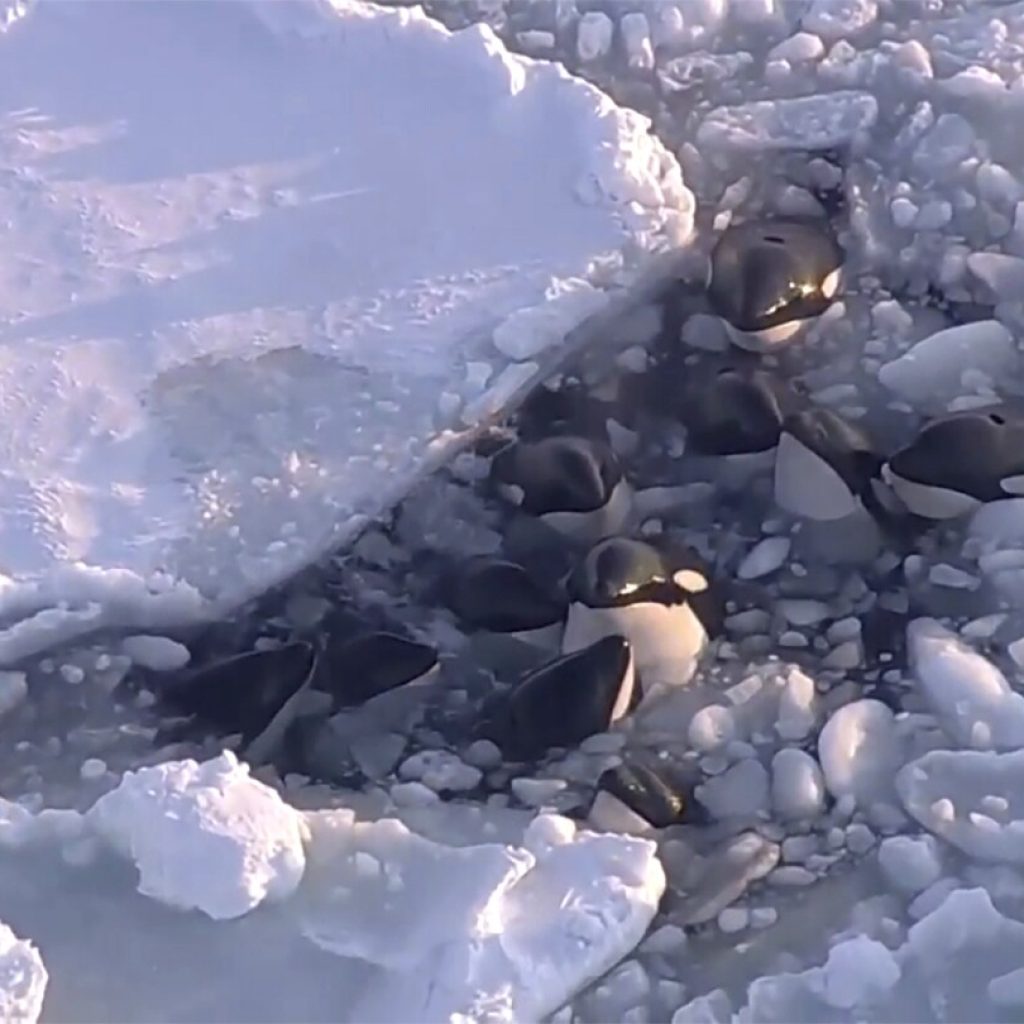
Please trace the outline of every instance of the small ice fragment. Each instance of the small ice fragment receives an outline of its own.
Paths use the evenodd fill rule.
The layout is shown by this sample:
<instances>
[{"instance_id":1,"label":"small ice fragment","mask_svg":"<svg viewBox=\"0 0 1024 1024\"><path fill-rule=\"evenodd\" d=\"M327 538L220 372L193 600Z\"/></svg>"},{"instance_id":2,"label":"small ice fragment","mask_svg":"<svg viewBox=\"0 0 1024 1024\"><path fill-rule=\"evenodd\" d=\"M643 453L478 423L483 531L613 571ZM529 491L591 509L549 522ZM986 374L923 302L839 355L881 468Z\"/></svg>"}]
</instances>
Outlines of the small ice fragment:
<instances>
[{"instance_id":1,"label":"small ice fragment","mask_svg":"<svg viewBox=\"0 0 1024 1024\"><path fill-rule=\"evenodd\" d=\"M719 705L711 705L697 711L691 720L688 729L688 737L691 747L702 752L709 752L717 750L735 737L736 730L734 718L729 708Z\"/></svg>"},{"instance_id":2,"label":"small ice fragment","mask_svg":"<svg viewBox=\"0 0 1024 1024\"><path fill-rule=\"evenodd\" d=\"M967 268L977 279L983 282L999 301L1014 301L1024 290L1024 258L1001 253L983 252L974 252L967 257Z\"/></svg>"},{"instance_id":3,"label":"small ice fragment","mask_svg":"<svg viewBox=\"0 0 1024 1024\"><path fill-rule=\"evenodd\" d=\"M963 570L946 563L939 563L932 566L929 572L929 579L932 584L953 589L975 590L979 587L981 582L979 578Z\"/></svg>"},{"instance_id":4,"label":"small ice fragment","mask_svg":"<svg viewBox=\"0 0 1024 1024\"><path fill-rule=\"evenodd\" d=\"M5 924L0 921L0 1020L14 1024L34 1024L39 1019L48 982L48 973L39 952L31 942L20 938Z\"/></svg>"},{"instance_id":5,"label":"small ice fragment","mask_svg":"<svg viewBox=\"0 0 1024 1024\"><path fill-rule=\"evenodd\" d=\"M858 667L862 663L863 654L860 642L856 640L851 640L839 644L822 659L822 666L826 668L848 671Z\"/></svg>"},{"instance_id":6,"label":"small ice fragment","mask_svg":"<svg viewBox=\"0 0 1024 1024\"><path fill-rule=\"evenodd\" d=\"M810 754L797 748L787 748L776 752L771 764L772 773L771 794L773 808L781 817L791 819L816 817L823 810L825 793L824 780L819 766Z\"/></svg>"},{"instance_id":7,"label":"small ice fragment","mask_svg":"<svg viewBox=\"0 0 1024 1024\"><path fill-rule=\"evenodd\" d=\"M911 200L904 196L900 196L893 199L890 204L890 211L893 222L898 228L906 229L911 227L918 215L918 208Z\"/></svg>"},{"instance_id":8,"label":"small ice fragment","mask_svg":"<svg viewBox=\"0 0 1024 1024\"><path fill-rule=\"evenodd\" d=\"M718 926L723 933L732 934L739 932L747 928L749 924L749 914L746 908L738 907L727 907L720 912L717 919Z\"/></svg>"},{"instance_id":9,"label":"small ice fragment","mask_svg":"<svg viewBox=\"0 0 1024 1024\"><path fill-rule=\"evenodd\" d=\"M827 604L821 601L810 599L784 599L777 602L776 607L788 623L798 627L813 625L818 623L829 617L830 612Z\"/></svg>"},{"instance_id":10,"label":"small ice fragment","mask_svg":"<svg viewBox=\"0 0 1024 1024\"><path fill-rule=\"evenodd\" d=\"M187 647L167 637L141 634L126 638L122 644L123 651L135 664L155 672L175 671L187 665L191 657Z\"/></svg>"},{"instance_id":11,"label":"small ice fragment","mask_svg":"<svg viewBox=\"0 0 1024 1024\"><path fill-rule=\"evenodd\" d=\"M914 226L919 230L939 230L947 226L952 219L953 213L951 204L946 200L930 200L923 204L915 219Z\"/></svg>"},{"instance_id":12,"label":"small ice fragment","mask_svg":"<svg viewBox=\"0 0 1024 1024\"><path fill-rule=\"evenodd\" d=\"M107 772L107 765L102 759L96 758L88 758L82 764L80 770L80 775L83 780L89 781L96 780L103 777Z\"/></svg>"},{"instance_id":13,"label":"small ice fragment","mask_svg":"<svg viewBox=\"0 0 1024 1024\"><path fill-rule=\"evenodd\" d=\"M768 60L784 60L792 64L818 60L825 55L825 48L820 37L810 32L800 31L775 46L767 55Z\"/></svg>"},{"instance_id":14,"label":"small ice fragment","mask_svg":"<svg viewBox=\"0 0 1024 1024\"><path fill-rule=\"evenodd\" d=\"M750 922L752 927L758 930L765 929L774 925L778 919L778 912L774 907L768 906L753 908L750 913Z\"/></svg>"},{"instance_id":15,"label":"small ice fragment","mask_svg":"<svg viewBox=\"0 0 1024 1024\"><path fill-rule=\"evenodd\" d=\"M883 943L864 935L859 935L832 946L823 972L822 997L828 1005L840 1010L851 1011L860 1006L876 1002L890 992L901 979L901 967L893 954Z\"/></svg>"},{"instance_id":16,"label":"small ice fragment","mask_svg":"<svg viewBox=\"0 0 1024 1024\"><path fill-rule=\"evenodd\" d=\"M663 955L675 953L687 946L688 939L684 930L675 924L666 924L659 928L646 938L639 948L641 953L650 954L659 954Z\"/></svg>"},{"instance_id":17,"label":"small ice fragment","mask_svg":"<svg viewBox=\"0 0 1024 1024\"><path fill-rule=\"evenodd\" d=\"M654 55L648 19L642 11L633 11L623 15L620 21L620 30L628 65L635 70L651 70L654 66Z\"/></svg>"},{"instance_id":18,"label":"small ice fragment","mask_svg":"<svg viewBox=\"0 0 1024 1024\"><path fill-rule=\"evenodd\" d=\"M1 671L0 676L0 717L8 714L22 703L28 694L27 678L25 672L11 671Z\"/></svg>"},{"instance_id":19,"label":"small ice fragment","mask_svg":"<svg viewBox=\"0 0 1024 1024\"><path fill-rule=\"evenodd\" d=\"M900 835L885 838L880 845L878 852L879 864L890 885L902 893L915 895L927 888L939 879L942 869L937 843L931 835L911 836Z\"/></svg>"},{"instance_id":20,"label":"small ice fragment","mask_svg":"<svg viewBox=\"0 0 1024 1024\"><path fill-rule=\"evenodd\" d=\"M851 796L859 806L866 807L888 794L900 762L900 753L893 712L878 700L864 699L852 703L838 709L825 724L818 741L819 757L829 791L836 797Z\"/></svg>"},{"instance_id":21,"label":"small ice fragment","mask_svg":"<svg viewBox=\"0 0 1024 1024\"><path fill-rule=\"evenodd\" d=\"M68 663L60 666L60 673L63 679L68 683L74 685L81 684L85 678L85 671L78 665Z\"/></svg>"},{"instance_id":22,"label":"small ice fragment","mask_svg":"<svg viewBox=\"0 0 1024 1024\"><path fill-rule=\"evenodd\" d=\"M912 621L907 628L910 661L925 699L947 733L964 745L974 745L982 735L975 726L982 726L988 739L985 745L1001 749L1015 749L1024 745L1024 696L1014 691L997 667L965 645L959 637L932 619L923 618Z\"/></svg>"},{"instance_id":23,"label":"small ice fragment","mask_svg":"<svg viewBox=\"0 0 1024 1024\"><path fill-rule=\"evenodd\" d=\"M418 781L395 783L390 789L390 796L395 805L399 807L420 807L440 803L440 798L436 792Z\"/></svg>"},{"instance_id":24,"label":"small ice fragment","mask_svg":"<svg viewBox=\"0 0 1024 1024\"><path fill-rule=\"evenodd\" d=\"M791 548L791 540L787 537L768 537L759 542L746 556L737 568L737 576L741 579L747 580L760 578L776 571L785 563Z\"/></svg>"},{"instance_id":25,"label":"small ice fragment","mask_svg":"<svg viewBox=\"0 0 1024 1024\"><path fill-rule=\"evenodd\" d=\"M463 763L457 755L441 750L425 750L411 756L402 763L399 769L399 774L403 779L418 780L428 787L438 792L459 792L474 789L482 779L481 769Z\"/></svg>"},{"instance_id":26,"label":"small ice fragment","mask_svg":"<svg viewBox=\"0 0 1024 1024\"><path fill-rule=\"evenodd\" d=\"M564 779L540 779L524 777L513 778L510 784L512 791L518 800L527 806L540 807L550 804L566 787L567 783Z\"/></svg>"},{"instance_id":27,"label":"small ice fragment","mask_svg":"<svg viewBox=\"0 0 1024 1024\"><path fill-rule=\"evenodd\" d=\"M778 641L780 646L788 648L804 648L809 645L809 641L806 635L796 630L787 630L780 634Z\"/></svg>"},{"instance_id":28,"label":"small ice fragment","mask_svg":"<svg viewBox=\"0 0 1024 1024\"><path fill-rule=\"evenodd\" d=\"M803 887L813 884L817 879L816 875L802 866L796 865L789 865L775 868L768 877L769 884L781 887Z\"/></svg>"},{"instance_id":29,"label":"small ice fragment","mask_svg":"<svg viewBox=\"0 0 1024 1024\"><path fill-rule=\"evenodd\" d=\"M697 131L698 146L713 148L725 148L752 153L791 149L806 150L825 150L846 145L856 136L874 125L878 114L878 103L871 94L859 91L842 90L808 96L754 101L736 106L715 108L704 119Z\"/></svg>"},{"instance_id":30,"label":"small ice fragment","mask_svg":"<svg viewBox=\"0 0 1024 1024\"><path fill-rule=\"evenodd\" d=\"M1005 974L992 978L987 985L987 994L995 1005L1003 1007L1024 1007L1024 968L1018 968Z\"/></svg>"},{"instance_id":31,"label":"small ice fragment","mask_svg":"<svg viewBox=\"0 0 1024 1024\"><path fill-rule=\"evenodd\" d=\"M872 25L876 20L878 12L876 0L813 0L801 20L804 27L830 42L856 34Z\"/></svg>"},{"instance_id":32,"label":"small ice fragment","mask_svg":"<svg viewBox=\"0 0 1024 1024\"><path fill-rule=\"evenodd\" d=\"M758 760L745 759L735 764L721 775L709 779L696 789L697 798L713 817L720 819L750 816L768 808L769 780L767 771Z\"/></svg>"},{"instance_id":33,"label":"small ice fragment","mask_svg":"<svg viewBox=\"0 0 1024 1024\"><path fill-rule=\"evenodd\" d=\"M614 30L614 24L607 15L599 11L591 11L584 14L578 25L577 46L577 55L581 61L588 63L607 56L611 49Z\"/></svg>"},{"instance_id":34,"label":"small ice fragment","mask_svg":"<svg viewBox=\"0 0 1024 1024\"><path fill-rule=\"evenodd\" d=\"M799 740L805 738L814 726L816 719L816 704L817 700L814 681L799 669L793 668L788 674L785 685L780 695L778 713L775 729L781 738L788 740Z\"/></svg>"}]
</instances>

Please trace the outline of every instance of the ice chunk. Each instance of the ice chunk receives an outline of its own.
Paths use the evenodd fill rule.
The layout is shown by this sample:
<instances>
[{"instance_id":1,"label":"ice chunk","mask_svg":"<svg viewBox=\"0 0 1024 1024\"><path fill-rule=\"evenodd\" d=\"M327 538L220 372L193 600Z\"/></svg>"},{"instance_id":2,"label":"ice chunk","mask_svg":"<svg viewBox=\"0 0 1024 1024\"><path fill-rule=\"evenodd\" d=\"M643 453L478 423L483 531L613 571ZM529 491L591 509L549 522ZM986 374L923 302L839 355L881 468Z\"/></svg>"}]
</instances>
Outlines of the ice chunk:
<instances>
[{"instance_id":1,"label":"ice chunk","mask_svg":"<svg viewBox=\"0 0 1024 1024\"><path fill-rule=\"evenodd\" d=\"M925 698L930 707L939 718L945 732L962 745L985 749L1004 749L1024 746L1024 696L1014 691L997 667L967 646L960 638L933 619L922 618L909 623L907 633L910 662Z\"/></svg>"},{"instance_id":2,"label":"ice chunk","mask_svg":"<svg viewBox=\"0 0 1024 1024\"><path fill-rule=\"evenodd\" d=\"M812 61L817 60L824 56L825 48L820 37L810 32L800 31L773 47L768 54L768 60L785 60L791 63Z\"/></svg>"},{"instance_id":3,"label":"ice chunk","mask_svg":"<svg viewBox=\"0 0 1024 1024\"><path fill-rule=\"evenodd\" d=\"M135 862L140 874L139 892L171 906L199 910L216 920L240 917L264 901L286 899L300 883L305 863L303 815L285 803L275 791L250 777L248 768L228 750L219 757L201 764L193 760L170 762L126 773L117 788L99 799L87 815L89 823L117 850Z\"/></svg>"},{"instance_id":4,"label":"ice chunk","mask_svg":"<svg viewBox=\"0 0 1024 1024\"><path fill-rule=\"evenodd\" d=\"M775 753L771 763L772 775L771 790L772 806L782 818L813 818L824 809L825 788L823 775L817 762L808 752L795 748L786 748Z\"/></svg>"},{"instance_id":5,"label":"ice chunk","mask_svg":"<svg viewBox=\"0 0 1024 1024\"><path fill-rule=\"evenodd\" d=\"M977 146L977 138L970 123L959 114L945 113L937 118L933 126L922 136L913 156L913 163L920 173L929 180L940 179L954 167L973 154Z\"/></svg>"},{"instance_id":6,"label":"ice chunk","mask_svg":"<svg viewBox=\"0 0 1024 1024\"><path fill-rule=\"evenodd\" d=\"M642 939L666 884L653 842L581 832L573 836L571 823L528 830L525 847L487 845L449 848L414 834L396 820L356 825L350 812L319 812L310 816L311 837L308 870L297 898L305 933L325 950L382 965L392 973L353 1009L353 1019L514 1021L543 1019L622 958ZM373 878L357 872L355 853L368 854L381 868Z\"/></svg>"},{"instance_id":7,"label":"ice chunk","mask_svg":"<svg viewBox=\"0 0 1024 1024\"><path fill-rule=\"evenodd\" d=\"M851 796L858 805L865 808L888 797L896 771L900 765L901 753L893 713L886 705L877 700L863 699L842 707L831 716L821 732L818 743L819 756L828 790L836 797Z\"/></svg>"},{"instance_id":8,"label":"ice chunk","mask_svg":"<svg viewBox=\"0 0 1024 1024\"><path fill-rule=\"evenodd\" d=\"M135 635L125 639L122 644L122 651L137 665L157 672L172 671L185 667L191 659L187 647L166 637L147 635Z\"/></svg>"},{"instance_id":9,"label":"ice chunk","mask_svg":"<svg viewBox=\"0 0 1024 1024\"><path fill-rule=\"evenodd\" d=\"M814 726L817 714L815 685L812 679L797 668L791 668L787 674L785 684L779 699L778 717L775 726L777 732L784 740L799 740L805 738Z\"/></svg>"},{"instance_id":10,"label":"ice chunk","mask_svg":"<svg viewBox=\"0 0 1024 1024\"><path fill-rule=\"evenodd\" d=\"M0 718L19 706L28 694L27 678L24 672L12 671L0 672Z\"/></svg>"},{"instance_id":11,"label":"ice chunk","mask_svg":"<svg viewBox=\"0 0 1024 1024\"><path fill-rule=\"evenodd\" d=\"M642 11L633 11L623 15L620 21L620 31L629 66L638 70L651 70L654 66L654 55L648 19Z\"/></svg>"},{"instance_id":12,"label":"ice chunk","mask_svg":"<svg viewBox=\"0 0 1024 1024\"><path fill-rule=\"evenodd\" d=\"M779 862L780 847L753 832L745 832L728 842L707 860L703 873L688 889L685 897L675 909L675 917L681 925L693 925L703 923L716 918L721 911L741 897L752 883L768 875Z\"/></svg>"},{"instance_id":13,"label":"ice chunk","mask_svg":"<svg viewBox=\"0 0 1024 1024\"><path fill-rule=\"evenodd\" d=\"M803 16L800 23L809 31L816 33L822 38L830 42L858 33L873 24L877 17L877 3L873 0L813 0L810 6Z\"/></svg>"},{"instance_id":14,"label":"ice chunk","mask_svg":"<svg viewBox=\"0 0 1024 1024\"><path fill-rule=\"evenodd\" d=\"M967 267L970 272L987 286L997 301L1016 301L1024 291L1024 258L993 252L974 252L967 257Z\"/></svg>"},{"instance_id":15,"label":"ice chunk","mask_svg":"<svg viewBox=\"0 0 1024 1024\"><path fill-rule=\"evenodd\" d=\"M1024 1006L1024 968L1017 969L992 979L987 986L987 994L994 1004L1001 1007L1019 1007Z\"/></svg>"},{"instance_id":16,"label":"ice chunk","mask_svg":"<svg viewBox=\"0 0 1024 1024\"><path fill-rule=\"evenodd\" d=\"M968 535L988 543L1002 545L1024 545L1024 498L1012 498L984 504L972 515L968 525Z\"/></svg>"},{"instance_id":17,"label":"ice chunk","mask_svg":"<svg viewBox=\"0 0 1024 1024\"><path fill-rule=\"evenodd\" d=\"M950 327L929 336L916 344L905 354L881 367L878 377L885 386L909 402L919 405L937 402L946 402L960 394L961 378L965 371L979 370L995 381L1014 375L1018 360L1011 333L997 320L979 320Z\"/></svg>"},{"instance_id":18,"label":"ice chunk","mask_svg":"<svg viewBox=\"0 0 1024 1024\"><path fill-rule=\"evenodd\" d=\"M403 779L420 781L435 792L456 792L474 789L481 782L482 774L481 769L466 764L457 756L447 751L439 750L425 750L411 756L400 765L399 772Z\"/></svg>"},{"instance_id":19,"label":"ice chunk","mask_svg":"<svg viewBox=\"0 0 1024 1024\"><path fill-rule=\"evenodd\" d=\"M846 145L858 134L871 128L878 116L877 100L869 93L847 90L802 97L757 101L736 106L716 108L707 115L697 131L698 145L754 152L794 149L801 150L826 150Z\"/></svg>"},{"instance_id":20,"label":"ice chunk","mask_svg":"<svg viewBox=\"0 0 1024 1024\"><path fill-rule=\"evenodd\" d=\"M993 104L1004 99L1007 93L1006 85L996 72L982 66L971 66L942 81L941 86L945 92L960 99L983 100Z\"/></svg>"},{"instance_id":21,"label":"ice chunk","mask_svg":"<svg viewBox=\"0 0 1024 1024\"><path fill-rule=\"evenodd\" d=\"M928 830L981 860L1024 864L1024 750L1001 754L976 751L932 751L907 765L898 775L897 787L906 810ZM990 799L994 796L1004 798L1007 808L996 817Z\"/></svg>"},{"instance_id":22,"label":"ice chunk","mask_svg":"<svg viewBox=\"0 0 1024 1024\"><path fill-rule=\"evenodd\" d=\"M0 1020L12 1024L36 1024L40 1015L48 980L48 975L39 951L28 941L18 938L6 924L0 921Z\"/></svg>"},{"instance_id":23,"label":"ice chunk","mask_svg":"<svg viewBox=\"0 0 1024 1024\"><path fill-rule=\"evenodd\" d=\"M803 972L763 976L749 986L747 1003L733 1020L740 1024L777 1024L797 1020L874 1020L931 1019L940 1005L943 1019L971 1019L996 1016L984 1008L991 980L1018 965L1024 937L1024 926L998 913L984 889L955 889L946 888L935 906L910 929L904 944L892 951L875 939L861 934L841 941L830 950L826 964Z\"/></svg>"},{"instance_id":24,"label":"ice chunk","mask_svg":"<svg viewBox=\"0 0 1024 1024\"><path fill-rule=\"evenodd\" d=\"M912 895L917 894L936 882L940 877L942 867L937 844L931 836L901 836L889 837L883 840L878 851L879 865L890 884L900 892Z\"/></svg>"},{"instance_id":25,"label":"ice chunk","mask_svg":"<svg viewBox=\"0 0 1024 1024\"><path fill-rule=\"evenodd\" d=\"M499 324L493 332L493 344L503 355L516 360L528 360L564 341L567 333L608 301L603 293L585 281L574 279L567 281L555 281L545 292L545 302L516 311Z\"/></svg>"},{"instance_id":26,"label":"ice chunk","mask_svg":"<svg viewBox=\"0 0 1024 1024\"><path fill-rule=\"evenodd\" d=\"M733 740L736 734L736 724L731 710L727 707L719 705L710 705L697 711L689 723L687 735L690 745L695 749L702 752L710 752L718 749Z\"/></svg>"},{"instance_id":27,"label":"ice chunk","mask_svg":"<svg viewBox=\"0 0 1024 1024\"><path fill-rule=\"evenodd\" d=\"M589 63L604 57L610 52L614 31L614 24L607 15L599 11L590 11L583 15L578 24L577 45L577 55L581 61Z\"/></svg>"},{"instance_id":28,"label":"ice chunk","mask_svg":"<svg viewBox=\"0 0 1024 1024\"><path fill-rule=\"evenodd\" d=\"M715 818L722 819L735 816L740 817L752 815L767 808L769 789L768 773L762 764L754 759L743 759L722 774L711 778L697 788L696 795L700 801Z\"/></svg>"},{"instance_id":29,"label":"ice chunk","mask_svg":"<svg viewBox=\"0 0 1024 1024\"><path fill-rule=\"evenodd\" d=\"M750 53L742 51L735 53L712 53L703 50L681 56L667 62L658 69L658 78L664 92L669 95L687 91L692 88L715 85L740 75L752 65L754 60Z\"/></svg>"},{"instance_id":30,"label":"ice chunk","mask_svg":"<svg viewBox=\"0 0 1024 1024\"><path fill-rule=\"evenodd\" d=\"M786 562L791 548L791 540L787 537L766 537L756 544L744 558L737 570L738 578L746 580L755 579L768 575L778 569Z\"/></svg>"}]
</instances>

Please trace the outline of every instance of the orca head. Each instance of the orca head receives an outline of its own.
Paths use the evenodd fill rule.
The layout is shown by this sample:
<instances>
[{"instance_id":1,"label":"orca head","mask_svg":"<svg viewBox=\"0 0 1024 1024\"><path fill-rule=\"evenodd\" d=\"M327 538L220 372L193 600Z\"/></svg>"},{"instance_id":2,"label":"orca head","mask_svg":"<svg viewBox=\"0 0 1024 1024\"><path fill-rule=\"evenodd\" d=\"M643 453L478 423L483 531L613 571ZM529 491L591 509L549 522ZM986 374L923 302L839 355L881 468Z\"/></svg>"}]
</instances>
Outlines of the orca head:
<instances>
[{"instance_id":1,"label":"orca head","mask_svg":"<svg viewBox=\"0 0 1024 1024\"><path fill-rule=\"evenodd\" d=\"M621 466L610 446L602 442L576 436L555 436L532 442L514 442L494 456L491 467L491 480L507 495L515 495L522 510L536 516L561 512L588 513L600 510L606 505L623 477Z\"/></svg>"},{"instance_id":2,"label":"orca head","mask_svg":"<svg viewBox=\"0 0 1024 1024\"><path fill-rule=\"evenodd\" d=\"M199 727L223 735L241 734L243 744L249 744L264 732L281 712L310 683L317 668L318 658L315 648L305 641L293 641L279 647L249 651L195 668L178 678L167 680L160 688L159 699L175 711L193 718Z\"/></svg>"},{"instance_id":3,"label":"orca head","mask_svg":"<svg viewBox=\"0 0 1024 1024\"><path fill-rule=\"evenodd\" d=\"M707 816L700 804L692 798L692 781L685 780L682 771L668 763L634 758L605 771L599 779L589 818L594 826L616 829L621 822L628 826L631 820L639 824L637 831L666 828L679 823L706 823Z\"/></svg>"},{"instance_id":4,"label":"orca head","mask_svg":"<svg viewBox=\"0 0 1024 1024\"><path fill-rule=\"evenodd\" d=\"M462 622L473 628L502 633L511 633L539 629L563 621L567 610L567 600L563 594L556 594L536 581L524 567L516 563L489 556L481 556L470 560L456 571L450 587L450 606Z\"/></svg>"},{"instance_id":5,"label":"orca head","mask_svg":"<svg viewBox=\"0 0 1024 1024\"><path fill-rule=\"evenodd\" d=\"M688 592L674 580L660 552L647 542L617 535L601 541L590 549L570 576L568 583L570 599L591 608L622 607L644 603L679 604L686 600Z\"/></svg>"},{"instance_id":6,"label":"orca head","mask_svg":"<svg viewBox=\"0 0 1024 1024\"><path fill-rule=\"evenodd\" d=\"M809 219L752 221L727 228L713 248L708 296L713 311L724 321L741 332L752 334L771 331L815 318L831 305L840 287L843 253L827 224ZM774 342L788 340L781 331Z\"/></svg>"},{"instance_id":7,"label":"orca head","mask_svg":"<svg viewBox=\"0 0 1024 1024\"><path fill-rule=\"evenodd\" d=\"M956 518L972 511L982 503L1024 494L1024 408L1004 403L944 415L928 422L911 442L891 457L883 470L884 478L911 513L927 519L940 520Z\"/></svg>"},{"instance_id":8,"label":"orca head","mask_svg":"<svg viewBox=\"0 0 1024 1024\"><path fill-rule=\"evenodd\" d=\"M762 369L747 370L724 366L717 370L710 378L700 377L685 391L684 406L680 411L680 417L687 429L688 440L697 451L711 455L730 456L769 451L777 446L784 418L797 406L797 394L785 380Z\"/></svg>"},{"instance_id":9,"label":"orca head","mask_svg":"<svg viewBox=\"0 0 1024 1024\"><path fill-rule=\"evenodd\" d=\"M325 653L325 671L316 685L331 694L334 709L357 707L383 694L423 681L435 671L438 665L437 651L433 647L384 630L363 633L329 645Z\"/></svg>"}]
</instances>

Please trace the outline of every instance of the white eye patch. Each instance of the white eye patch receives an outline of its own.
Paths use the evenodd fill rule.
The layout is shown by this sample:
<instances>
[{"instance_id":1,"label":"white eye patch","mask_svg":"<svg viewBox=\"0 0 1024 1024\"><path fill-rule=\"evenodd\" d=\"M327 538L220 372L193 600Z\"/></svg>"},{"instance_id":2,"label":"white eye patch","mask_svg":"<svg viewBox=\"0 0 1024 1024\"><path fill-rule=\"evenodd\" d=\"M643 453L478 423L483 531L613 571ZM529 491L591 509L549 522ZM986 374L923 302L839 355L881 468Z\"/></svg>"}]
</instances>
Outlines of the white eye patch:
<instances>
[{"instance_id":1,"label":"white eye patch","mask_svg":"<svg viewBox=\"0 0 1024 1024\"><path fill-rule=\"evenodd\" d=\"M837 268L824 278L820 285L820 293L826 298L832 298L838 290L841 282L842 274L842 268Z\"/></svg>"},{"instance_id":2,"label":"white eye patch","mask_svg":"<svg viewBox=\"0 0 1024 1024\"><path fill-rule=\"evenodd\" d=\"M675 583L690 593L699 593L705 591L709 588L708 580L698 571L691 569L682 569L673 574L673 579Z\"/></svg>"},{"instance_id":3,"label":"white eye patch","mask_svg":"<svg viewBox=\"0 0 1024 1024\"><path fill-rule=\"evenodd\" d=\"M1024 496L1024 475L1020 474L1004 478L1000 481L1000 485L1003 491L1010 495Z\"/></svg>"}]
</instances>

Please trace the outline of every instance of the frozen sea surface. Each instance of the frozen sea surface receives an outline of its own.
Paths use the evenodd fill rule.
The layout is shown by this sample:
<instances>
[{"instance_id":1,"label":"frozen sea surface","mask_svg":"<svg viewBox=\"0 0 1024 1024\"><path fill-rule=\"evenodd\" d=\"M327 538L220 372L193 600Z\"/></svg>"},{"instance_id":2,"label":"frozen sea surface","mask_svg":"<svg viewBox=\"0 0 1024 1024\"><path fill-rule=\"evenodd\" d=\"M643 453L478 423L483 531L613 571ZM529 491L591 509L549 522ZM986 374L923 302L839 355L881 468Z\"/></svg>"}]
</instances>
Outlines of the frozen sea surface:
<instances>
[{"instance_id":1,"label":"frozen sea surface","mask_svg":"<svg viewBox=\"0 0 1024 1024\"><path fill-rule=\"evenodd\" d=\"M477 418L495 413L556 354L543 351L603 304L603 289L635 279L645 252L687 239L693 206L674 159L647 131L647 121L561 69L512 54L483 26L454 35L416 9L388 11L353 3L54 3L31 9L3 38L0 215L12 240L0 262L0 389L8 432L0 457L2 576L0 660L14 660L56 633L67 635L110 621L178 622L231 606L298 568L403 495L414 475L449 448ZM505 319L572 289L594 293L592 302L565 305L537 343L494 347L490 335ZM508 372L508 355L531 356Z\"/></svg>"},{"instance_id":2,"label":"frozen sea surface","mask_svg":"<svg viewBox=\"0 0 1024 1024\"><path fill-rule=\"evenodd\" d=\"M899 444L931 413L1023 395L1024 144L1007 129L1024 99L1024 4L844 0L663 4L655 11L580 10L558 4L439 4L431 12L468 31L450 35L413 12L324 5L46 5L5 22L2 198L11 236L0 281L7 314L5 491L7 659L110 618L174 621L262 585L328 543L327 526L367 511L350 488L387 502L436 451L427 442L494 414L557 359L565 333L643 270L646 253L688 238L703 252L710 230L766 210L819 214L831 201L848 259L849 287L804 343L766 364L798 379L815 402L878 431L883 447ZM541 765L504 765L494 749L427 728L362 736L354 755L367 780L358 793L260 773L262 788L229 755L190 765L139 723L147 690L117 689L122 674L170 670L188 653L177 644L139 637L107 651L101 638L0 676L4 783L13 798L0 813L0 957L8 1001L40 999L43 1020L292 1019L354 1019L627 1021L1018 1020L1024 1000L1024 816L1019 705L1024 654L1024 542L1019 499L989 504L969 521L907 536L796 521L772 504L770 464L709 468L674 430L617 429L632 484L647 485L638 531L694 545L729 585L726 624L688 686ZM482 460L467 457L453 477L435 478L342 564L380 607L394 608L463 665L479 652L443 610L416 607L441 557L500 548L502 520L465 493ZM587 801L603 769L642 754L677 766L708 820L656 830L623 818L640 836L586 834ZM265 627L277 636L324 613L322 593L294 592ZM721 353L726 339L692 316L679 336L684 368ZM653 338L649 308L613 332L621 345ZM619 105L552 64L523 61L509 49L559 59L606 89ZM98 729L81 709L111 694L119 719ZM617 365L642 375L647 354L630 348ZM470 684L441 695L465 707Z\"/></svg>"}]
</instances>

